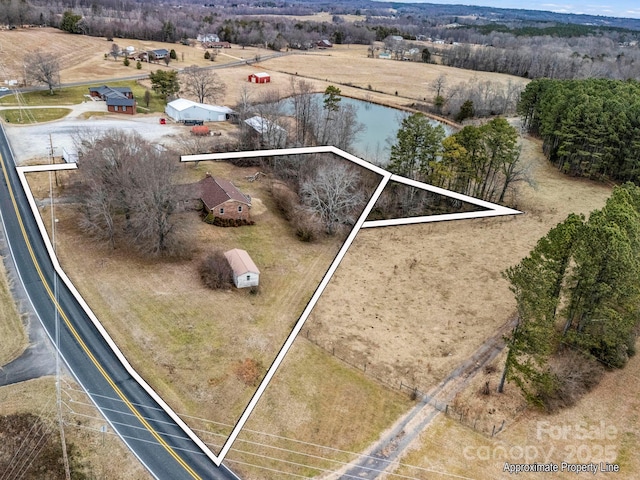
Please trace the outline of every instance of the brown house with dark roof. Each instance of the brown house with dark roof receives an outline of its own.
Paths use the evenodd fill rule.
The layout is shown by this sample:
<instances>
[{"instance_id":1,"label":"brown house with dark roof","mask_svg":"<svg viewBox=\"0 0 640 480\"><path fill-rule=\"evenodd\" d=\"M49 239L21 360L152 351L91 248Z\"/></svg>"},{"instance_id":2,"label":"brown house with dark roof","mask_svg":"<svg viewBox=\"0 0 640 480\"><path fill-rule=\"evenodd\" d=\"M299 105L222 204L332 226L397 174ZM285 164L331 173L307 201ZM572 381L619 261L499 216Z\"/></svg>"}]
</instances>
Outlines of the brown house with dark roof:
<instances>
[{"instance_id":1,"label":"brown house with dark roof","mask_svg":"<svg viewBox=\"0 0 640 480\"><path fill-rule=\"evenodd\" d=\"M107 103L107 111L112 112L128 114L132 115L136 113L136 103L131 90L129 87L110 87L105 85L100 87L89 87L90 96L99 98Z\"/></svg>"},{"instance_id":2,"label":"brown house with dark roof","mask_svg":"<svg viewBox=\"0 0 640 480\"><path fill-rule=\"evenodd\" d=\"M207 173L206 177L198 183L200 190L200 198L207 213L211 213L216 217L224 219L237 219L250 220L251 199L249 196L242 193L229 181L222 179L213 177Z\"/></svg>"}]
</instances>

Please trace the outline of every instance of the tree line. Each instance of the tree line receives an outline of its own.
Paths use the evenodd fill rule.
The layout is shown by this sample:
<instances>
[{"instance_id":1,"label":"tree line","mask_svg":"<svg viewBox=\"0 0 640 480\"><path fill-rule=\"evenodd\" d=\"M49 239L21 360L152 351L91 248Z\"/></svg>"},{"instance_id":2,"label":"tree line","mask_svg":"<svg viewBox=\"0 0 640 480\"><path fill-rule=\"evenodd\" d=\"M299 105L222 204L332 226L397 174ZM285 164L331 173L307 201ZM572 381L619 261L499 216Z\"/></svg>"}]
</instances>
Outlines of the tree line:
<instances>
[{"instance_id":1,"label":"tree line","mask_svg":"<svg viewBox=\"0 0 640 480\"><path fill-rule=\"evenodd\" d=\"M574 213L547 233L524 260L503 272L516 298L518 319L517 326L507 340L508 352L500 391L506 380L514 382L530 402L551 409L571 404L598 381L603 369L621 368L636 351L636 340L640 323L640 188L628 182L614 189L604 208L591 212L588 219Z\"/></svg>"},{"instance_id":2,"label":"tree line","mask_svg":"<svg viewBox=\"0 0 640 480\"><path fill-rule=\"evenodd\" d=\"M638 182L640 171L640 83L634 80L622 81L599 79L561 81L557 80L541 79L529 83L522 94L517 111L522 117L523 125L529 132L542 138L544 151L551 162L560 170L571 175L591 178Z\"/></svg>"},{"instance_id":3,"label":"tree line","mask_svg":"<svg viewBox=\"0 0 640 480\"><path fill-rule=\"evenodd\" d=\"M426 117L420 114L413 114L403 120L395 142L391 148L389 171L398 175L492 202L504 202L507 193L517 182L526 179L526 172L520 161L520 148L518 144L518 132L503 117L498 117L479 127L471 125L446 138L443 125L435 125ZM405 209L416 208L414 193L407 193L410 197L400 199Z\"/></svg>"},{"instance_id":4,"label":"tree line","mask_svg":"<svg viewBox=\"0 0 640 480\"><path fill-rule=\"evenodd\" d=\"M584 78L591 77L632 78L640 74L640 50L628 43L639 38L638 32L628 29L571 25L569 17L564 21L568 24L504 19L504 25L490 24L461 13L461 18L447 13L446 6L410 5L395 5L397 11L392 15L375 2L339 2L329 5L274 3L270 5L252 1L241 3L225 0L206 5L196 2L182 2L180 9L156 8L150 1L134 2L110 0L77 1L70 7L69 3L38 0L0 0L0 24L19 25L27 23L52 26L71 32L111 38L119 37L172 42L187 42L201 33L216 33L223 40L242 45L258 45L277 50L284 48L309 48L318 40L326 38L335 43L368 44L375 40L382 41L392 35L408 40L432 38L442 41L448 45L435 45L428 50L441 56L443 64L471 69L513 74L530 78ZM332 21L319 21L288 18L282 15L309 15L319 10L333 13ZM351 22L344 21L340 14L360 14L362 19ZM622 20L612 19L611 24L627 25ZM556 32L581 36L559 37ZM277 19L260 15L280 15ZM542 12L536 12L542 18L546 15ZM475 48L463 48L473 43Z\"/></svg>"}]
</instances>

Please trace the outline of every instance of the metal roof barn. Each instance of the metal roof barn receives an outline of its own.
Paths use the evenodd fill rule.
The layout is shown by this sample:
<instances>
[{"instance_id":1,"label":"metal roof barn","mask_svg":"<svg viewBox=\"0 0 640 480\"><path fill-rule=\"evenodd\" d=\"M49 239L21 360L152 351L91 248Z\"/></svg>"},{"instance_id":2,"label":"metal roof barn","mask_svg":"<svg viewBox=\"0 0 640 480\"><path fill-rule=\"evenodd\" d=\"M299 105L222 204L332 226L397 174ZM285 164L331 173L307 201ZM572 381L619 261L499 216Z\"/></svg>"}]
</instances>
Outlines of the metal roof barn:
<instances>
[{"instance_id":1,"label":"metal roof barn","mask_svg":"<svg viewBox=\"0 0 640 480\"><path fill-rule=\"evenodd\" d=\"M185 99L178 99L168 103L164 110L166 114L175 121L180 122L187 120L193 120L217 122L228 120L233 110L227 107L204 104Z\"/></svg>"}]
</instances>

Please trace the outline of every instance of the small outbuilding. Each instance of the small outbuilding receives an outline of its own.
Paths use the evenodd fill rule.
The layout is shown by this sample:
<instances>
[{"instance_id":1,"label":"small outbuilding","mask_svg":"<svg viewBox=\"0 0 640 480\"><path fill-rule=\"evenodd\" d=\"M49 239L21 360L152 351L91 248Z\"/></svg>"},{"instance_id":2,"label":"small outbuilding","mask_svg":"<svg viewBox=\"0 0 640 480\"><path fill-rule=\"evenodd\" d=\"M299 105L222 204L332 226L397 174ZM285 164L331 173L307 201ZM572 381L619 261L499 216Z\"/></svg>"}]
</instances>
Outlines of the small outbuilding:
<instances>
[{"instance_id":1,"label":"small outbuilding","mask_svg":"<svg viewBox=\"0 0 640 480\"><path fill-rule=\"evenodd\" d=\"M265 72L261 72L259 73L253 73L248 76L248 81L252 83L270 83L271 78L269 74Z\"/></svg>"},{"instance_id":2,"label":"small outbuilding","mask_svg":"<svg viewBox=\"0 0 640 480\"><path fill-rule=\"evenodd\" d=\"M176 122L182 122L192 120L218 122L229 120L230 116L234 111L228 107L204 104L181 98L168 103L164 112Z\"/></svg>"},{"instance_id":3,"label":"small outbuilding","mask_svg":"<svg viewBox=\"0 0 640 480\"><path fill-rule=\"evenodd\" d=\"M245 124L251 127L255 132L255 134L258 138L261 145L273 148L282 148L285 146L287 139L287 131L282 127L260 116L255 116L245 120Z\"/></svg>"},{"instance_id":4,"label":"small outbuilding","mask_svg":"<svg viewBox=\"0 0 640 480\"><path fill-rule=\"evenodd\" d=\"M259 278L260 272L248 253L244 250L240 249L233 249L224 253L225 256L233 271L233 279L234 283L237 288L243 288L257 286L259 285Z\"/></svg>"}]
</instances>

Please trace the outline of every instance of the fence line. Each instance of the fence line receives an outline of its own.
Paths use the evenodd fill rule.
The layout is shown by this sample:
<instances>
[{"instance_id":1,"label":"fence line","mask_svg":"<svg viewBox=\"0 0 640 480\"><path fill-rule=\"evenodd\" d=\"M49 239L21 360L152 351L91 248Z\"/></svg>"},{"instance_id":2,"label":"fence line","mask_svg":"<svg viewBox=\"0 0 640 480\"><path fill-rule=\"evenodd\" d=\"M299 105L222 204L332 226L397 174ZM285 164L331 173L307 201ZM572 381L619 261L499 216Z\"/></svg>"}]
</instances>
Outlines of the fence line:
<instances>
[{"instance_id":1,"label":"fence line","mask_svg":"<svg viewBox=\"0 0 640 480\"><path fill-rule=\"evenodd\" d=\"M370 364L365 361L357 362L352 359L348 359L336 352L335 345L327 346L321 343L311 335L309 327L303 330L303 336L311 343L329 353L338 360L347 365L361 371L377 382L387 387L408 395L413 400L427 404L466 427L471 428L476 431L487 436L493 437L499 433L504 429L506 423L505 419L493 421L470 415L468 408L459 408L448 402L441 401L433 397L428 397L427 393L414 386L404 383L404 380L394 381L389 381L388 377L382 379L382 373L376 371L376 367Z\"/></svg>"}]
</instances>

